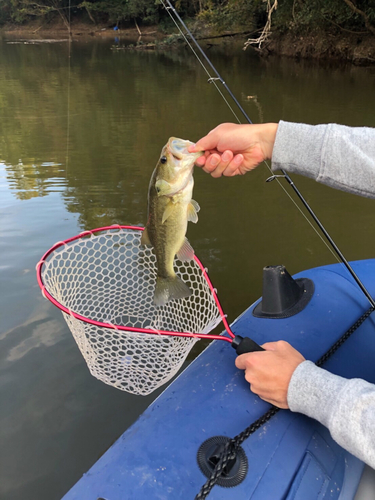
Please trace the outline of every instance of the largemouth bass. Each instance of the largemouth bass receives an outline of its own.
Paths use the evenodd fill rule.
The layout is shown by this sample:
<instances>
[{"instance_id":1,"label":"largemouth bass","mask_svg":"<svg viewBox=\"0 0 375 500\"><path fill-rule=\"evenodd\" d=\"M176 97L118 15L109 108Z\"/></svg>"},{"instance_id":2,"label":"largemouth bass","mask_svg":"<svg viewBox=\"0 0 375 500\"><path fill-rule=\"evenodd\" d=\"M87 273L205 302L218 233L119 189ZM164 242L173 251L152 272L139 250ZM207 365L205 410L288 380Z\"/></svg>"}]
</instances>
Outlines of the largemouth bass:
<instances>
[{"instance_id":1,"label":"largemouth bass","mask_svg":"<svg viewBox=\"0 0 375 500\"><path fill-rule=\"evenodd\" d=\"M182 261L192 260L194 256L194 251L185 236L188 221L197 222L198 218L197 213L201 207L192 198L193 184L193 169L195 161L202 153L189 153L187 148L193 144L189 141L171 137L163 148L158 162L151 177L148 194L148 220L142 235L141 245L153 245L157 261L157 278L153 303L157 306L165 305L169 300L187 297L192 293L190 289L176 274L173 267L173 263L175 255Z\"/></svg>"}]
</instances>

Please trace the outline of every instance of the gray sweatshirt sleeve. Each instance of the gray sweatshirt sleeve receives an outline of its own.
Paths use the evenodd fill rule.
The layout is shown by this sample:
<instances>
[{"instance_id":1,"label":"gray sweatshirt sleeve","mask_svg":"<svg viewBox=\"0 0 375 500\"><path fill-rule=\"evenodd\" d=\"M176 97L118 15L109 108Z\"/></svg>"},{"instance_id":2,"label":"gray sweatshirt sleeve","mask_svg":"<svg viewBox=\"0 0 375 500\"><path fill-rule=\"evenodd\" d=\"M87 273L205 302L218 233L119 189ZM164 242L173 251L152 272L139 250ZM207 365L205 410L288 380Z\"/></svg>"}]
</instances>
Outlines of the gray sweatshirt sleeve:
<instances>
[{"instance_id":1,"label":"gray sweatshirt sleeve","mask_svg":"<svg viewBox=\"0 0 375 500\"><path fill-rule=\"evenodd\" d=\"M353 128L334 124L313 126L280 121L273 150L272 163L272 170L284 169L289 172L304 175L335 188L375 199L375 129L363 127ZM375 386L361 379L346 379L332 374L318 367L310 361L305 361L297 367L290 382L288 390L288 403L291 410L302 413L319 421L328 428L334 440L354 455L375 469Z\"/></svg>"},{"instance_id":2,"label":"gray sweatshirt sleeve","mask_svg":"<svg viewBox=\"0 0 375 500\"><path fill-rule=\"evenodd\" d=\"M347 379L334 375L323 369L318 367L310 361L305 361L296 368L289 385L287 398L289 407L293 411L301 413L317 420L328 428L334 440L348 451L375 469L375 386L361 379Z\"/></svg>"},{"instance_id":3,"label":"gray sweatshirt sleeve","mask_svg":"<svg viewBox=\"0 0 375 500\"><path fill-rule=\"evenodd\" d=\"M292 123L280 121L273 150L272 165L273 170L284 169L289 172L303 175L314 179L329 186L367 197L375 198L375 128L359 127L354 128L336 124L320 125L311 125Z\"/></svg>"}]
</instances>

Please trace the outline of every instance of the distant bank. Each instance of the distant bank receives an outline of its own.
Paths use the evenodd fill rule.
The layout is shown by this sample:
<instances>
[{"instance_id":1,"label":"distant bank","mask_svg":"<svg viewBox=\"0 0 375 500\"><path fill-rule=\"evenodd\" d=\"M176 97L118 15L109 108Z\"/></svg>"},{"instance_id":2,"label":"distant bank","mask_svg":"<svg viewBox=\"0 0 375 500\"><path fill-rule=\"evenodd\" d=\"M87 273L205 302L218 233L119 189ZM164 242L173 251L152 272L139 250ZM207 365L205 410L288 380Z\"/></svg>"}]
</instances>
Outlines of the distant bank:
<instances>
[{"instance_id":1,"label":"distant bank","mask_svg":"<svg viewBox=\"0 0 375 500\"><path fill-rule=\"evenodd\" d=\"M348 63L359 65L375 65L375 36L371 33L352 33L343 31L335 34L325 31L297 35L285 30L281 32L275 29L260 49L250 47L246 50L255 50L263 57L270 55L276 55L296 58ZM111 26L88 23L72 23L70 27L71 36L73 40L89 38L137 38L141 36L140 40L149 42L167 39L170 34L166 34L158 25L147 26L129 25L125 28L115 29ZM2 37L8 39L60 39L69 36L68 28L61 22L43 25L36 22L32 22L21 25L5 25L0 30ZM197 38L208 40L211 35L215 38L216 43L221 39L226 40L232 37L237 40L241 40L245 43L247 39L246 33L237 34L226 31L222 33L212 32L208 26L201 26L195 32Z\"/></svg>"}]
</instances>

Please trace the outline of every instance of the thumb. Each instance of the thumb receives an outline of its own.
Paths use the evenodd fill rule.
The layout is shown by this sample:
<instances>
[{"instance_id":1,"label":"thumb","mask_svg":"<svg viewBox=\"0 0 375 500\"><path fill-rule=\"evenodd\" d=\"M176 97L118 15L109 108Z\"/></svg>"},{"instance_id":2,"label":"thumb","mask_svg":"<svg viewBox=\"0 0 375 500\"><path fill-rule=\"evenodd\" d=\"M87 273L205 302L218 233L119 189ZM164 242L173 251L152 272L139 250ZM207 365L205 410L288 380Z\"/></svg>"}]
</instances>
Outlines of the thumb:
<instances>
[{"instance_id":1,"label":"thumb","mask_svg":"<svg viewBox=\"0 0 375 500\"><path fill-rule=\"evenodd\" d=\"M196 144L192 146L189 147L189 151L192 152L198 152L202 151L215 150L217 146L218 140L218 139L216 135L212 130L211 132L202 138L198 140Z\"/></svg>"}]
</instances>

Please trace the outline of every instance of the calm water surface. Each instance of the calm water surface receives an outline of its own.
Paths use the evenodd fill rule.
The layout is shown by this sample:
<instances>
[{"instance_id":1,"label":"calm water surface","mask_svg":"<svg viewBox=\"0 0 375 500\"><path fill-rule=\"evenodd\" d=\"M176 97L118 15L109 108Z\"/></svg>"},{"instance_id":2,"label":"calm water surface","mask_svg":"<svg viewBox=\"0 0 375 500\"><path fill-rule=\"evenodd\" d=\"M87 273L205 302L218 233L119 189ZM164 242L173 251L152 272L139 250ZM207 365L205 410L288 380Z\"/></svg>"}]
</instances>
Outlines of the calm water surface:
<instances>
[{"instance_id":1,"label":"calm water surface","mask_svg":"<svg viewBox=\"0 0 375 500\"><path fill-rule=\"evenodd\" d=\"M161 149L171 135L195 141L220 122L236 121L188 49L159 53L110 50L110 43L73 43L70 50L67 43L31 45L0 43L0 266L1 278L0 371L0 497L9 500L33 499L46 500L59 499L158 395L142 398L113 389L91 377L60 312L41 297L35 276L35 266L45 251L55 243L85 230L112 224L144 224L146 217L146 196L149 179ZM285 264L291 273L336 261L277 183L265 184L269 171L264 165L242 178L216 180L197 170L194 198L201 204L199 224L189 226L188 236L197 254L209 270L223 306L231 321L261 295L261 276L264 265ZM313 123L337 122L357 126L375 126L375 68L320 66L312 63L273 59L261 60L237 46L213 46L207 52L254 121L292 120ZM358 198L295 176L295 181L349 260L375 257L374 201ZM203 348L200 342L189 357L189 361Z\"/></svg>"}]
</instances>

